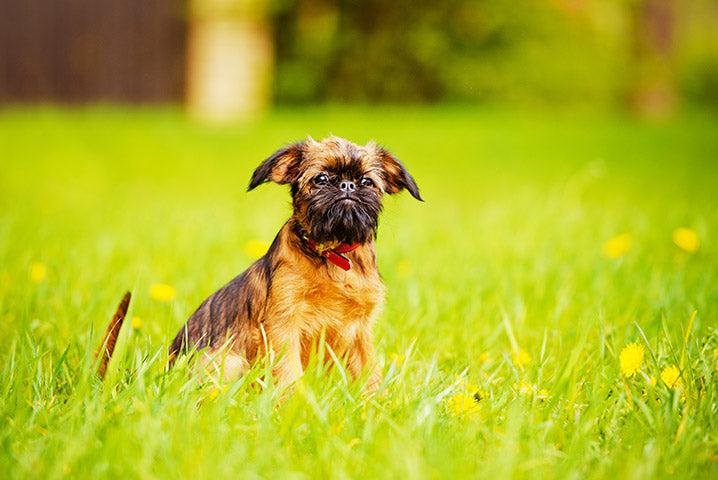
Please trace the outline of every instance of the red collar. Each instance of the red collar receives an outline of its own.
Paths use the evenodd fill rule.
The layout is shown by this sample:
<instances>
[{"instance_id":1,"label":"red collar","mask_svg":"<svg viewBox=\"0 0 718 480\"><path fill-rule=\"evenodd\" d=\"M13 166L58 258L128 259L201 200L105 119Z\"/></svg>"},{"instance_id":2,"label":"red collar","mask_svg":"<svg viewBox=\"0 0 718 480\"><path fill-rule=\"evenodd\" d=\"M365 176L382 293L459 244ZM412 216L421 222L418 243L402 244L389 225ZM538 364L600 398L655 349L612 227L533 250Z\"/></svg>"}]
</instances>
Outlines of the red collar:
<instances>
[{"instance_id":1,"label":"red collar","mask_svg":"<svg viewBox=\"0 0 718 480\"><path fill-rule=\"evenodd\" d=\"M312 240L306 237L307 244L315 253L326 258L331 262L346 271L349 271L352 267L352 262L341 254L355 250L361 245L360 243L348 244L341 244L333 249L329 249L320 251L317 247L317 244Z\"/></svg>"}]
</instances>

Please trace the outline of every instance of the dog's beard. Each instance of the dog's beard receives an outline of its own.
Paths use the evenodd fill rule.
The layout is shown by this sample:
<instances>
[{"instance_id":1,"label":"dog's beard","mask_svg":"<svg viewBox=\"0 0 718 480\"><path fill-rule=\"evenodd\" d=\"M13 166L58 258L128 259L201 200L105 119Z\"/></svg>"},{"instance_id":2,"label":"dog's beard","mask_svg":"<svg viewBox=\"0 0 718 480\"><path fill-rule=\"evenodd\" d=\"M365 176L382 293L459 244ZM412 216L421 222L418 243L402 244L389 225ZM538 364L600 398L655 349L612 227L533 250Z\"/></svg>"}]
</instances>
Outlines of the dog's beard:
<instances>
[{"instance_id":1,"label":"dog's beard","mask_svg":"<svg viewBox=\"0 0 718 480\"><path fill-rule=\"evenodd\" d=\"M307 208L307 219L309 224L310 236L317 243L323 243L340 242L349 244L366 242L375 236L381 204L376 198L361 198L358 194L350 197L330 198L321 197L312 199Z\"/></svg>"}]
</instances>

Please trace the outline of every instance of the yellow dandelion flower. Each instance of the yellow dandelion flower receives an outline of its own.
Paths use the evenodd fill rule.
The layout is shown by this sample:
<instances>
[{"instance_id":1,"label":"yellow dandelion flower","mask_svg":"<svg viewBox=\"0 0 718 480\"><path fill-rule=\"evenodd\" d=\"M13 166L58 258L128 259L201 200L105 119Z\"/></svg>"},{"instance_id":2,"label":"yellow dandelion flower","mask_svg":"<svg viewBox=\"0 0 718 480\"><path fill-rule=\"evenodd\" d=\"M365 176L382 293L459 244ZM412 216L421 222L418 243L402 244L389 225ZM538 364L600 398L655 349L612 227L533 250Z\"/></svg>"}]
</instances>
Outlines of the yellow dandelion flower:
<instances>
[{"instance_id":1,"label":"yellow dandelion flower","mask_svg":"<svg viewBox=\"0 0 718 480\"><path fill-rule=\"evenodd\" d=\"M397 266L397 273L400 278L406 278L410 277L413 271L413 267L411 262L406 259L402 259Z\"/></svg>"},{"instance_id":2,"label":"yellow dandelion flower","mask_svg":"<svg viewBox=\"0 0 718 480\"><path fill-rule=\"evenodd\" d=\"M514 384L513 387L516 392L522 395L531 396L535 390L536 388L528 382L522 380L521 384Z\"/></svg>"},{"instance_id":3,"label":"yellow dandelion flower","mask_svg":"<svg viewBox=\"0 0 718 480\"><path fill-rule=\"evenodd\" d=\"M678 368L672 365L665 368L661 373L661 378L668 388L674 389L673 388L682 386L682 382L680 376L680 372Z\"/></svg>"},{"instance_id":4,"label":"yellow dandelion flower","mask_svg":"<svg viewBox=\"0 0 718 480\"><path fill-rule=\"evenodd\" d=\"M259 240L255 239L251 239L245 243L244 247L244 251L247 256L253 259L257 259L261 257L269 250L270 244L266 242Z\"/></svg>"},{"instance_id":5,"label":"yellow dandelion flower","mask_svg":"<svg viewBox=\"0 0 718 480\"><path fill-rule=\"evenodd\" d=\"M163 302L167 302L171 301L174 297L176 292L172 286L164 284L155 284L150 287L150 297L154 300Z\"/></svg>"},{"instance_id":6,"label":"yellow dandelion flower","mask_svg":"<svg viewBox=\"0 0 718 480\"><path fill-rule=\"evenodd\" d=\"M633 236L629 233L624 233L611 238L604 243L603 250L604 255L610 258L618 258L630 251L633 244Z\"/></svg>"},{"instance_id":7,"label":"yellow dandelion flower","mask_svg":"<svg viewBox=\"0 0 718 480\"><path fill-rule=\"evenodd\" d=\"M33 262L30 267L29 274L31 281L37 284L42 282L46 276L46 268L44 264L40 262Z\"/></svg>"},{"instance_id":8,"label":"yellow dandelion flower","mask_svg":"<svg viewBox=\"0 0 718 480\"><path fill-rule=\"evenodd\" d=\"M345 426L344 420L340 422L335 424L330 425L328 432L330 436L335 436L339 434L344 430Z\"/></svg>"},{"instance_id":9,"label":"yellow dandelion flower","mask_svg":"<svg viewBox=\"0 0 718 480\"><path fill-rule=\"evenodd\" d=\"M656 386L657 382L657 380L655 376L651 376L649 380L650 385L652 386Z\"/></svg>"},{"instance_id":10,"label":"yellow dandelion flower","mask_svg":"<svg viewBox=\"0 0 718 480\"><path fill-rule=\"evenodd\" d=\"M678 247L687 252L692 253L697 251L700 245L700 239L696 231L692 229L684 227L681 227L674 230L672 236L673 241Z\"/></svg>"},{"instance_id":11,"label":"yellow dandelion flower","mask_svg":"<svg viewBox=\"0 0 718 480\"><path fill-rule=\"evenodd\" d=\"M487 362L489 360L490 356L489 352L484 352L480 355L479 360L482 364Z\"/></svg>"},{"instance_id":12,"label":"yellow dandelion flower","mask_svg":"<svg viewBox=\"0 0 718 480\"><path fill-rule=\"evenodd\" d=\"M635 343L629 343L621 352L619 357L622 375L630 378L640 370L644 355L644 349L642 345Z\"/></svg>"},{"instance_id":13,"label":"yellow dandelion flower","mask_svg":"<svg viewBox=\"0 0 718 480\"><path fill-rule=\"evenodd\" d=\"M221 392L222 393L226 393L228 390L229 386L224 384L221 388L217 387L212 388L208 393L207 398L210 401L215 401Z\"/></svg>"},{"instance_id":14,"label":"yellow dandelion flower","mask_svg":"<svg viewBox=\"0 0 718 480\"><path fill-rule=\"evenodd\" d=\"M134 316L132 318L131 325L133 329L141 329L143 325L143 321L140 317Z\"/></svg>"},{"instance_id":15,"label":"yellow dandelion flower","mask_svg":"<svg viewBox=\"0 0 718 480\"><path fill-rule=\"evenodd\" d=\"M518 366L524 367L530 363L531 359L530 355L523 349L519 349L518 351L513 351L513 363Z\"/></svg>"},{"instance_id":16,"label":"yellow dandelion flower","mask_svg":"<svg viewBox=\"0 0 718 480\"><path fill-rule=\"evenodd\" d=\"M448 399L446 403L449 414L453 416L459 416L464 415L472 418L479 414L479 404L477 399L474 395L470 395L462 393L459 393Z\"/></svg>"},{"instance_id":17,"label":"yellow dandelion flower","mask_svg":"<svg viewBox=\"0 0 718 480\"><path fill-rule=\"evenodd\" d=\"M391 361L396 362L396 366L398 367L402 365L403 364L405 360L405 356L401 354L393 353L390 355Z\"/></svg>"}]
</instances>

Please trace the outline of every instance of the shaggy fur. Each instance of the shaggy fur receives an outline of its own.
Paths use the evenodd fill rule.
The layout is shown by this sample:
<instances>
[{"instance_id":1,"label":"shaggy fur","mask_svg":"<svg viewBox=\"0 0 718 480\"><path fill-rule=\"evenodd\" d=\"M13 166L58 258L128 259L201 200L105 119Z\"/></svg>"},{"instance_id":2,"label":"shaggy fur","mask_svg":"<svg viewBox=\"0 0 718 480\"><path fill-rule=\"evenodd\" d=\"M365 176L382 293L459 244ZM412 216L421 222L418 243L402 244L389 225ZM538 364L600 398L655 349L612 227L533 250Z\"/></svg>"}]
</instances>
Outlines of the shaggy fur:
<instances>
[{"instance_id":1,"label":"shaggy fur","mask_svg":"<svg viewBox=\"0 0 718 480\"><path fill-rule=\"evenodd\" d=\"M180 354L202 349L205 365L221 365L223 379L236 378L258 359L270 358L273 362L273 374L281 386L289 385L302 375L311 354L322 336L338 357L345 359L347 368L355 379L365 371L370 373L367 391L373 391L381 384L382 374L375 361L371 329L383 302L384 287L377 269L374 244L383 194L406 190L421 201L417 185L400 162L382 148L372 143L361 147L338 137L330 137L320 142L310 139L281 149L267 159L255 170L249 185L249 191L267 181L291 185L294 213L279 232L265 256L204 301L180 330L169 349L172 361ZM358 248L344 254L352 263L352 268L346 272L318 253L342 244L359 244ZM309 248L308 239L315 241L315 249Z\"/></svg>"}]
</instances>

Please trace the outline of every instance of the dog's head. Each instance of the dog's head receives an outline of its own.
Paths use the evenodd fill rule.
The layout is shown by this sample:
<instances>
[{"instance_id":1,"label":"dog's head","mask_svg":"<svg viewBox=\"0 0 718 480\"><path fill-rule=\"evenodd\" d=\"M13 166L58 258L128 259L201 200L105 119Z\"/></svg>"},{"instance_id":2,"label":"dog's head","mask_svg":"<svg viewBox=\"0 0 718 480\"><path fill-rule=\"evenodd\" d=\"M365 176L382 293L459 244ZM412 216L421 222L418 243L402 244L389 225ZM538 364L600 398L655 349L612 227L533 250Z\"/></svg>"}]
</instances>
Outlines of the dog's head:
<instances>
[{"instance_id":1,"label":"dog's head","mask_svg":"<svg viewBox=\"0 0 718 480\"><path fill-rule=\"evenodd\" d=\"M274 153L255 170L249 186L249 191L267 181L291 185L294 213L305 234L319 244L348 243L364 243L376 234L383 193L394 194L406 188L416 199L421 200L417 185L400 161L373 142L360 146L344 139L332 136L319 142L309 139L286 147Z\"/></svg>"}]
</instances>

